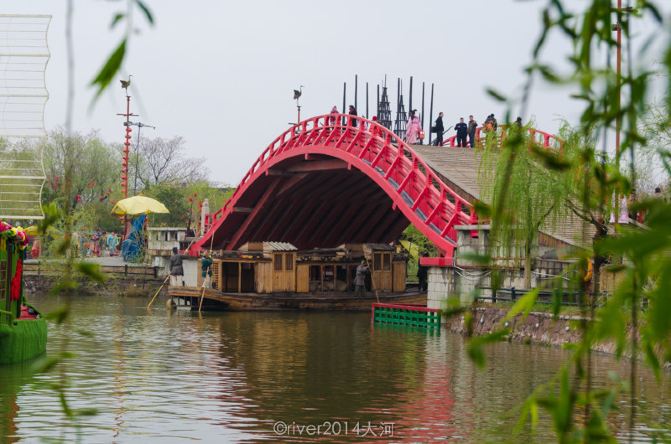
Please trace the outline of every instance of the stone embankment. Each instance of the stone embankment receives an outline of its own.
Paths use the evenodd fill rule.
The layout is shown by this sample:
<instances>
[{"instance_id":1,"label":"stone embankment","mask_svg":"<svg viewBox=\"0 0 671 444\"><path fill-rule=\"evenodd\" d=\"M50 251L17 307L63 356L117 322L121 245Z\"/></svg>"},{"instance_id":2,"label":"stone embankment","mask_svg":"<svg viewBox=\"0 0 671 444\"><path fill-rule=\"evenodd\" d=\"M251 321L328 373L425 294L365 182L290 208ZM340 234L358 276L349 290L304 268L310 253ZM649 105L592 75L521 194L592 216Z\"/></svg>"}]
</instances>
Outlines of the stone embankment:
<instances>
[{"instance_id":1,"label":"stone embankment","mask_svg":"<svg viewBox=\"0 0 671 444\"><path fill-rule=\"evenodd\" d=\"M510 331L508 338L512 342L533 343L554 346L562 346L569 343L576 343L580 341L579 316L571 316L561 315L554 319L552 313L540 312L532 312L525 318L518 316L508 321L503 321L508 310L507 308L489 307L477 307L474 312L473 335L485 335L506 326ZM446 327L449 331L460 334L466 334L463 315L457 315L446 319ZM594 350L609 353L614 353L615 345L611 343L605 343L594 346Z\"/></svg>"},{"instance_id":2,"label":"stone embankment","mask_svg":"<svg viewBox=\"0 0 671 444\"><path fill-rule=\"evenodd\" d=\"M144 297L153 293L160 286L163 281L161 278L139 277L138 276L108 275L108 279L103 283L96 282L89 279L78 279L79 286L76 293L82 295L95 294L102 294L132 296ZM55 286L58 281L57 277L53 275L24 275L25 291L28 297L34 294L43 294L47 293Z\"/></svg>"}]
</instances>

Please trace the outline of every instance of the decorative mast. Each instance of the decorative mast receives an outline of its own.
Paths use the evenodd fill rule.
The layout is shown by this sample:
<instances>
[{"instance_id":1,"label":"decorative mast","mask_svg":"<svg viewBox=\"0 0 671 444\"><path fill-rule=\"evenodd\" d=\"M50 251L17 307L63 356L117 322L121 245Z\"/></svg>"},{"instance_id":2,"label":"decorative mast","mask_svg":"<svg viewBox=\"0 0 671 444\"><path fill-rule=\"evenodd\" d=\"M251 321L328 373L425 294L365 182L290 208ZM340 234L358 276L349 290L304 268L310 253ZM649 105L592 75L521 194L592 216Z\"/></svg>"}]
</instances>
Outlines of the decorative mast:
<instances>
[{"instance_id":1,"label":"decorative mast","mask_svg":"<svg viewBox=\"0 0 671 444\"><path fill-rule=\"evenodd\" d=\"M122 158L121 181L121 187L123 198L128 198L128 176L129 154L131 142L131 135L132 131L130 117L139 116L130 112L130 103L131 97L128 93L128 88L131 83L131 79L132 75L129 75L128 80L120 80L121 86L125 91L126 99L126 112L116 114L127 118L123 124L125 128L125 138Z\"/></svg>"}]
</instances>

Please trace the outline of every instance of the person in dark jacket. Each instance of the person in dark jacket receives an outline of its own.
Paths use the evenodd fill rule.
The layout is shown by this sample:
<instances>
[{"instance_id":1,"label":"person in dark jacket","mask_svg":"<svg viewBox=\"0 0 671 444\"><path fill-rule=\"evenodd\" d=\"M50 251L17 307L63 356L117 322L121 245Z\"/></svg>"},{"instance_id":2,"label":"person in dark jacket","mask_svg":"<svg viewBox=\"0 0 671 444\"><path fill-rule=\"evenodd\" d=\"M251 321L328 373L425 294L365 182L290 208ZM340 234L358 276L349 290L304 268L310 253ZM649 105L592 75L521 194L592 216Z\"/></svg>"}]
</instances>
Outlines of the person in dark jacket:
<instances>
[{"instance_id":1,"label":"person in dark jacket","mask_svg":"<svg viewBox=\"0 0 671 444\"><path fill-rule=\"evenodd\" d=\"M357 116L357 112L355 107L352 105L350 105L348 114L355 117ZM351 121L351 125L352 127L356 127L357 126L357 122L356 118L351 118L350 121Z\"/></svg>"},{"instance_id":2,"label":"person in dark jacket","mask_svg":"<svg viewBox=\"0 0 671 444\"><path fill-rule=\"evenodd\" d=\"M427 256L427 252L422 252L418 260L418 266L417 275L419 283L418 286L421 293L427 291L428 285L428 268L420 263L422 258Z\"/></svg>"},{"instance_id":3,"label":"person in dark jacket","mask_svg":"<svg viewBox=\"0 0 671 444\"><path fill-rule=\"evenodd\" d=\"M475 139L477 126L478 125L473 116L474 115L470 115L469 118L468 127L468 131L469 143L471 148L474 148L476 143Z\"/></svg>"},{"instance_id":4,"label":"person in dark jacket","mask_svg":"<svg viewBox=\"0 0 671 444\"><path fill-rule=\"evenodd\" d=\"M436 133L436 138L433 145L438 146L442 146L443 140L444 127L443 120L443 112L439 112L438 118L436 119L435 124L432 130Z\"/></svg>"},{"instance_id":5,"label":"person in dark jacket","mask_svg":"<svg viewBox=\"0 0 671 444\"><path fill-rule=\"evenodd\" d=\"M455 129L457 133L457 146L462 147L466 147L466 140L468 132L468 127L463 118L460 118L460 122L455 125Z\"/></svg>"},{"instance_id":6,"label":"person in dark jacket","mask_svg":"<svg viewBox=\"0 0 671 444\"><path fill-rule=\"evenodd\" d=\"M182 255L179 254L177 247L173 247L172 252L169 263L170 271L170 286L179 286L183 285L183 268Z\"/></svg>"}]
</instances>

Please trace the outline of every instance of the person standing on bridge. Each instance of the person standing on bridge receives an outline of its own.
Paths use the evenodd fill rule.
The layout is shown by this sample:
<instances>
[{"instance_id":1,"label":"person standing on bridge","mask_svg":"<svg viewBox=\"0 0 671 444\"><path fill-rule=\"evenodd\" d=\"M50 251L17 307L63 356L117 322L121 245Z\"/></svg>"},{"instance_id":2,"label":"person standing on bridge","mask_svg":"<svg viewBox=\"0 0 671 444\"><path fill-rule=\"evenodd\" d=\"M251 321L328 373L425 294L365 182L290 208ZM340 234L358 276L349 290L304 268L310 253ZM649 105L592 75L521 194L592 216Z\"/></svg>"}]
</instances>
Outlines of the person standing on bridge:
<instances>
[{"instance_id":1,"label":"person standing on bridge","mask_svg":"<svg viewBox=\"0 0 671 444\"><path fill-rule=\"evenodd\" d=\"M377 124L379 124L377 116L373 115L371 120L372 122L369 126L372 136L375 137L379 135L381 135L379 128Z\"/></svg>"},{"instance_id":2,"label":"person standing on bridge","mask_svg":"<svg viewBox=\"0 0 671 444\"><path fill-rule=\"evenodd\" d=\"M420 140L420 133L422 132L421 123L418 115L416 110L411 110L406 129L406 142L410 144L418 144Z\"/></svg>"},{"instance_id":3,"label":"person standing on bridge","mask_svg":"<svg viewBox=\"0 0 671 444\"><path fill-rule=\"evenodd\" d=\"M350 105L348 114L354 117L350 118L351 125L352 127L356 127L357 125L357 121L356 116L357 118L357 113L356 108L352 105Z\"/></svg>"},{"instance_id":4,"label":"person standing on bridge","mask_svg":"<svg viewBox=\"0 0 671 444\"><path fill-rule=\"evenodd\" d=\"M433 144L436 146L442 146L443 142L444 125L443 122L443 112L439 112L439 114L431 131L436 133L436 138Z\"/></svg>"},{"instance_id":5,"label":"person standing on bridge","mask_svg":"<svg viewBox=\"0 0 671 444\"><path fill-rule=\"evenodd\" d=\"M470 147L473 148L475 147L475 138L476 134L477 126L478 125L473 116L474 115L469 115L468 130L468 132Z\"/></svg>"},{"instance_id":6,"label":"person standing on bridge","mask_svg":"<svg viewBox=\"0 0 671 444\"><path fill-rule=\"evenodd\" d=\"M338 111L337 106L334 105L331 110L329 118L329 125L332 126L336 126L337 118Z\"/></svg>"},{"instance_id":7,"label":"person standing on bridge","mask_svg":"<svg viewBox=\"0 0 671 444\"><path fill-rule=\"evenodd\" d=\"M488 115L484 122L483 129L484 132L487 133L491 132L494 130L492 117L494 116L491 114L489 115Z\"/></svg>"},{"instance_id":8,"label":"person standing on bridge","mask_svg":"<svg viewBox=\"0 0 671 444\"><path fill-rule=\"evenodd\" d=\"M455 125L455 131L457 132L456 136L457 140L457 146L462 147L466 147L466 140L468 131L468 127L464 121L464 117L460 118L460 122Z\"/></svg>"}]
</instances>

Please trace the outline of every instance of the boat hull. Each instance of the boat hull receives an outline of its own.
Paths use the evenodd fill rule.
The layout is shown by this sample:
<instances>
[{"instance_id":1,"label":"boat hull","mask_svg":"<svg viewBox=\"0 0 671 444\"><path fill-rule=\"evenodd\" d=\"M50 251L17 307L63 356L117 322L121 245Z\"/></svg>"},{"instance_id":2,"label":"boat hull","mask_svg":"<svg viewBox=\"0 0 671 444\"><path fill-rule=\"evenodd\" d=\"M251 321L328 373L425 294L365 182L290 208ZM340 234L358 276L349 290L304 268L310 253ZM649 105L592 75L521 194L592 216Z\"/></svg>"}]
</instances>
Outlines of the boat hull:
<instances>
[{"instance_id":1,"label":"boat hull","mask_svg":"<svg viewBox=\"0 0 671 444\"><path fill-rule=\"evenodd\" d=\"M46 353L47 337L47 324L45 320L41 319L22 319L14 321L11 325L4 324L0 324L0 365L12 364L29 360Z\"/></svg>"},{"instance_id":2,"label":"boat hull","mask_svg":"<svg viewBox=\"0 0 671 444\"><path fill-rule=\"evenodd\" d=\"M412 293L404 293L394 294L384 293L377 296L370 294L364 297L358 297L344 293L319 295L287 293L261 294L248 293L244 294L223 293L209 288L203 295L203 308L237 311L310 310L349 311L370 311L372 303L381 302L400 304L413 304L426 305L426 294ZM168 293L170 297L179 299L194 309L198 309L199 301L202 293L201 289L193 287L174 287L169 289Z\"/></svg>"}]
</instances>

